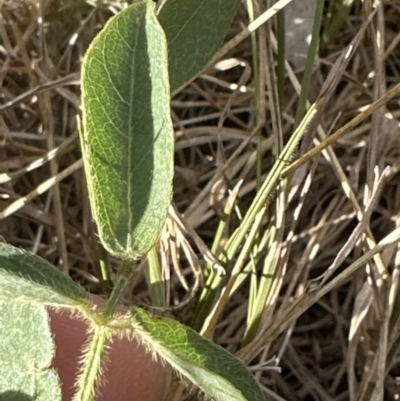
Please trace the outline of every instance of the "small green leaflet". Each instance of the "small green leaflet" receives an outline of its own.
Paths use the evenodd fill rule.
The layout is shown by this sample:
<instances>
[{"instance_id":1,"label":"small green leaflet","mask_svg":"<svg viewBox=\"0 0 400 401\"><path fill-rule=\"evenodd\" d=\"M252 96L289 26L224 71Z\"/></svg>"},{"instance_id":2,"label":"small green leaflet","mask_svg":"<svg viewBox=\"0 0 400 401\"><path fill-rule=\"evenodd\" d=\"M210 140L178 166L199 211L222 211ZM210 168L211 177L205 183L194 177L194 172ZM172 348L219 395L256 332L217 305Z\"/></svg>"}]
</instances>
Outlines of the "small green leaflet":
<instances>
[{"instance_id":1,"label":"small green leaflet","mask_svg":"<svg viewBox=\"0 0 400 401\"><path fill-rule=\"evenodd\" d=\"M12 246L0 241L0 302L3 300L8 301L17 299L21 302L32 303L70 308L75 307L78 309L89 305L88 295L86 291L58 269L43 259L24 250Z\"/></svg>"},{"instance_id":2,"label":"small green leaflet","mask_svg":"<svg viewBox=\"0 0 400 401\"><path fill-rule=\"evenodd\" d=\"M150 350L157 354L183 376L187 378L208 396L218 401L265 401L265 398L258 384L252 374L244 364L220 346L202 337L198 333L174 320L165 318L153 317L141 308L132 308L131 312L136 322L133 325L134 335Z\"/></svg>"},{"instance_id":3,"label":"small green leaflet","mask_svg":"<svg viewBox=\"0 0 400 401\"><path fill-rule=\"evenodd\" d=\"M82 91L83 129L81 133L81 144L92 211L97 224L100 238L104 246L110 253L123 259L135 259L146 253L157 240L164 225L172 194L173 162L173 130L170 115L170 94L167 59L167 45L165 35L155 15L155 4L151 1L134 4L109 20L104 28L94 40L86 53L82 69Z\"/></svg>"},{"instance_id":4,"label":"small green leaflet","mask_svg":"<svg viewBox=\"0 0 400 401\"><path fill-rule=\"evenodd\" d=\"M47 312L44 306L21 303L14 299L12 302L0 302L0 395L0 400L13 401L33 400L38 401L61 401L61 387L57 373L50 367L55 351L55 347L50 330Z\"/></svg>"},{"instance_id":5,"label":"small green leaflet","mask_svg":"<svg viewBox=\"0 0 400 401\"><path fill-rule=\"evenodd\" d=\"M167 38L169 59L169 71L171 90L174 91L182 87L204 68L221 46L230 26L241 0L197 0L193 1L183 0L164 0L158 12L158 18Z\"/></svg>"}]
</instances>

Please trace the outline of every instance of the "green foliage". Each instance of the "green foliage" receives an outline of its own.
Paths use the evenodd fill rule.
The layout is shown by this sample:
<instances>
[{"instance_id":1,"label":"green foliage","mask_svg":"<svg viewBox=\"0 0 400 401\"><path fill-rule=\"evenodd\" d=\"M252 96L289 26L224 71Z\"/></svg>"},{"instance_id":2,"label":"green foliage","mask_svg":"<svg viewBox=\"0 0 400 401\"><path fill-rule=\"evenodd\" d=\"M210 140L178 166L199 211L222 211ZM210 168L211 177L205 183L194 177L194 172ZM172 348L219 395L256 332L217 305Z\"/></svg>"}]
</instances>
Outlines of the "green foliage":
<instances>
[{"instance_id":1,"label":"green foliage","mask_svg":"<svg viewBox=\"0 0 400 401\"><path fill-rule=\"evenodd\" d=\"M170 0L164 2L158 13L158 17L167 37L169 58L168 56L171 91L174 91L183 86L206 65L222 44L241 0L199 0L195 1L179 0Z\"/></svg>"},{"instance_id":2,"label":"green foliage","mask_svg":"<svg viewBox=\"0 0 400 401\"><path fill-rule=\"evenodd\" d=\"M183 376L187 378L209 396L220 401L244 401L248 400L261 401L265 399L253 376L245 365L220 346L202 337L192 329L171 319L153 317L141 308L133 308L131 312L137 323L141 326L141 330L136 329L138 338L151 350L161 357Z\"/></svg>"},{"instance_id":3,"label":"green foliage","mask_svg":"<svg viewBox=\"0 0 400 401\"><path fill-rule=\"evenodd\" d=\"M166 41L165 36L155 16L152 1L133 5L110 20L92 43L85 57L82 76L83 128L81 135L82 150L92 209L103 245L111 253L124 259L133 259L144 255L156 241L164 224L172 193L173 161L173 131L170 115Z\"/></svg>"},{"instance_id":4,"label":"green foliage","mask_svg":"<svg viewBox=\"0 0 400 401\"><path fill-rule=\"evenodd\" d=\"M62 274L50 264L37 256L17 248L0 241L0 300L10 301L17 298L20 302L35 303L57 307L73 307L77 308L88 304L88 295L85 290L68 277Z\"/></svg>"},{"instance_id":5,"label":"green foliage","mask_svg":"<svg viewBox=\"0 0 400 401\"><path fill-rule=\"evenodd\" d=\"M131 335L136 337L149 350L155 353L209 396L219 401L260 401L265 399L253 376L242 363L221 347L202 337L193 330L171 319L154 317L139 308L132 308L131 313L123 318L106 317L88 303L76 303L72 286L65 286L64 303L57 306L62 308L68 306L85 315L94 333L83 363L84 370L79 383L77 400L92 400L95 393L95 386L99 381L101 361L107 350L107 337L122 330L127 334L127 328L131 328ZM29 280L25 277L40 277L48 273L52 278L52 283L66 283L71 280L57 269L38 257L5 244L0 244L7 246L0 249L0 254L14 250L19 257L9 261L6 275L10 280L8 291L0 293L0 317L0 350L5 362L0 368L0 373L4 372L0 378L0 391L22 391L22 385L13 383L25 383L27 379L34 380L30 373L33 367L41 374L40 379L33 381L39 386L58 387L57 375L48 368L54 355L54 348L48 324L48 317L43 305L54 305L54 301L59 295L59 289L51 286L45 287L49 302L42 298L32 299L22 295L21 288L28 294L41 293L43 284L41 280ZM23 301L11 302L13 290ZM25 278L20 273L19 260L23 261ZM0 258L0 274L5 273L4 264ZM71 289L71 298L69 302L65 301ZM14 374L16 381L10 381L8 377ZM58 398L43 398L48 401Z\"/></svg>"},{"instance_id":6,"label":"green foliage","mask_svg":"<svg viewBox=\"0 0 400 401\"><path fill-rule=\"evenodd\" d=\"M16 301L2 303L0 298L0 353L1 357L0 370L0 399L10 401L27 401L31 400L40 401L54 401L61 400L61 391L57 374L50 367L54 355L55 349L50 330L47 313L44 306L33 304L29 305ZM36 286L32 282L32 287Z\"/></svg>"},{"instance_id":7,"label":"green foliage","mask_svg":"<svg viewBox=\"0 0 400 401\"><path fill-rule=\"evenodd\" d=\"M49 369L55 351L44 306L70 309L84 315L94 334L83 358L76 399L81 401L94 399L108 340L115 333L123 332L136 337L151 351L156 353L182 375L190 380L208 396L217 400L262 401L264 397L253 376L242 363L225 350L174 320L153 317L141 309L133 308L131 313L121 318L112 314L119 296L125 288L131 260L144 255L156 242L164 225L172 193L173 163L173 132L170 114L170 80L173 89L177 89L201 70L220 46L240 0L190 2L178 0L166 0L156 18L154 2L150 1L136 3L111 19L90 46L83 63L82 82L83 125L81 132L82 153L93 215L98 227L100 241L109 252L121 258L124 273L116 283L105 312L100 312L88 302L89 294L53 266L34 255L0 242L0 348L0 354L6 356L5 363L0 366L0 390L10 396L32 397L36 400L60 400L59 378ZM29 392L23 387L33 379ZM18 336L23 330L26 337Z\"/></svg>"}]
</instances>

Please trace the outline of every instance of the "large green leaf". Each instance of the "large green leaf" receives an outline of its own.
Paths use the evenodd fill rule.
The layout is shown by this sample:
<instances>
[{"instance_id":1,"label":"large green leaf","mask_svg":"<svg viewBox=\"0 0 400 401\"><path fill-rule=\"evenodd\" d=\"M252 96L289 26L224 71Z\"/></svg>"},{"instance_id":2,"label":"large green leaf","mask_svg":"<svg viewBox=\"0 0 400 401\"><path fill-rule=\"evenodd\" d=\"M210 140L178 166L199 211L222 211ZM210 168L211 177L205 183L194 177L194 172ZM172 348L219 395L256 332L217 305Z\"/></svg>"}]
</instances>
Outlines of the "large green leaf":
<instances>
[{"instance_id":1,"label":"large green leaf","mask_svg":"<svg viewBox=\"0 0 400 401\"><path fill-rule=\"evenodd\" d=\"M264 401L265 399L261 390L254 377L244 364L223 348L204 338L190 328L170 319L157 317L153 317L140 308L132 308L131 312L136 321L134 325L135 335L147 348L158 355L180 373L201 389L206 395L218 401Z\"/></svg>"},{"instance_id":2,"label":"large green leaf","mask_svg":"<svg viewBox=\"0 0 400 401\"><path fill-rule=\"evenodd\" d=\"M167 36L169 59L169 71L171 90L174 91L182 86L206 66L222 44L241 0L165 0L158 12L158 18Z\"/></svg>"},{"instance_id":3,"label":"large green leaf","mask_svg":"<svg viewBox=\"0 0 400 401\"><path fill-rule=\"evenodd\" d=\"M154 3L149 1L133 5L109 20L104 28L92 43L84 59L82 77L83 127L81 141L86 175L93 214L98 226L100 239L109 252L124 259L136 258L146 253L158 238L165 220L172 193L173 163L173 132L170 114L170 92L168 76L166 37L155 16Z\"/></svg>"},{"instance_id":4,"label":"large green leaf","mask_svg":"<svg viewBox=\"0 0 400 401\"><path fill-rule=\"evenodd\" d=\"M46 261L41 258L26 251L12 246L0 241L0 300L11 300L15 299L30 303L39 303L45 305L51 305L57 307L84 307L89 304L87 292L70 278Z\"/></svg>"},{"instance_id":5,"label":"large green leaf","mask_svg":"<svg viewBox=\"0 0 400 401\"><path fill-rule=\"evenodd\" d=\"M0 304L0 401L28 401L32 400L39 401L54 401L61 400L61 388L58 376L54 370L50 368L55 352L55 348L49 325L47 312L43 306L37 305L29 305L15 301Z\"/></svg>"}]
</instances>

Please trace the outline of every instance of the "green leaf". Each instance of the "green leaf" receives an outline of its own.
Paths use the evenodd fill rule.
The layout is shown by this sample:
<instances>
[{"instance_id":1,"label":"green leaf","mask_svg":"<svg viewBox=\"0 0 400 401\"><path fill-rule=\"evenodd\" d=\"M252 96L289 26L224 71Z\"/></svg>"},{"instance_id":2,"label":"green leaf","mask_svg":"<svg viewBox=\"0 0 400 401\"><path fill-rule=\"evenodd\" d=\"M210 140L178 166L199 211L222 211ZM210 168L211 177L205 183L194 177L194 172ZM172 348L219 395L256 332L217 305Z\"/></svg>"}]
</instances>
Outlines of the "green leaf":
<instances>
[{"instance_id":1,"label":"green leaf","mask_svg":"<svg viewBox=\"0 0 400 401\"><path fill-rule=\"evenodd\" d=\"M165 0L158 12L158 18L167 36L169 60L169 71L171 90L174 91L183 86L205 67L222 44L241 0L198 0L194 1L182 0Z\"/></svg>"},{"instance_id":2,"label":"green leaf","mask_svg":"<svg viewBox=\"0 0 400 401\"><path fill-rule=\"evenodd\" d=\"M0 400L9 401L27 401L31 400L40 401L54 401L61 400L61 388L58 376L54 370L50 368L55 352L55 348L49 325L47 312L43 306L37 305L30 305L14 301L0 304L0 353L1 357L0 370Z\"/></svg>"},{"instance_id":3,"label":"green leaf","mask_svg":"<svg viewBox=\"0 0 400 401\"><path fill-rule=\"evenodd\" d=\"M0 242L0 300L9 300L17 299L20 301L38 303L59 307L77 307L86 306L89 304L87 292L70 278L64 274L52 265L39 257L28 252L5 243Z\"/></svg>"},{"instance_id":4,"label":"green leaf","mask_svg":"<svg viewBox=\"0 0 400 401\"><path fill-rule=\"evenodd\" d=\"M190 328L170 319L157 317L153 317L140 308L132 308L131 312L137 323L134 328L137 337L150 351L154 352L180 373L201 389L206 395L218 401L264 401L265 399L259 386L252 374L244 364L223 348L204 338Z\"/></svg>"},{"instance_id":5,"label":"green leaf","mask_svg":"<svg viewBox=\"0 0 400 401\"><path fill-rule=\"evenodd\" d=\"M139 257L148 251L158 238L165 221L172 194L173 162L173 130L170 115L170 93L168 75L166 37L155 16L153 1L133 5L109 20L104 28L92 43L84 59L82 76L83 128L81 143L92 211L97 224L101 241L109 252L124 259L131 259Z\"/></svg>"}]
</instances>

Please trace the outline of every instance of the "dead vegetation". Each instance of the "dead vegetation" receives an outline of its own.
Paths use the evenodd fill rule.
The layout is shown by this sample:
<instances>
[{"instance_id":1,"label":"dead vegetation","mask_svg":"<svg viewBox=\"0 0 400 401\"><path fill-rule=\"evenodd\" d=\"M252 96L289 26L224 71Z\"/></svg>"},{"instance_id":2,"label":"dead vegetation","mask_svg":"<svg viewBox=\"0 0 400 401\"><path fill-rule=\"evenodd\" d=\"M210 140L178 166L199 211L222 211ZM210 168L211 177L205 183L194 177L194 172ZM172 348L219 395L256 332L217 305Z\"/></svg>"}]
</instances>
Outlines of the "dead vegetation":
<instances>
[{"instance_id":1,"label":"dead vegetation","mask_svg":"<svg viewBox=\"0 0 400 401\"><path fill-rule=\"evenodd\" d=\"M278 228L273 242L258 248L253 271L241 274L212 334L215 340L251 365L271 400L398 400L400 395L399 334L399 273L400 173L399 97L393 96L367 117L363 117L309 162L293 171L287 161L287 181L278 184L259 228L259 241L269 229ZM76 120L79 111L79 69L87 46L111 15L120 10L120 3L107 2L97 9L87 2L52 0L34 1L0 1L0 102L0 234L11 244L28 249L50 261L94 293L103 294L95 229L92 222L82 168ZM219 63L174 96L172 101L176 140L176 164L174 202L180 214L169 220L159 248L171 307L182 306L173 312L176 318L188 324L194 312L196 283L202 284L198 273L204 268L221 221L226 218L227 203L234 206L213 252L216 257L246 212L262 182L293 131L298 95L295 81L302 78L302 70L295 75L288 64L283 89L279 92L271 63L275 65L273 25L269 22L258 31L258 40L269 45L258 48L260 64L265 70L255 74L250 37L236 46ZM293 161L367 109L399 82L400 70L399 31L400 1L355 2L349 14L328 42L321 42L309 96L311 103L326 85L330 70L336 82L328 87L327 107L314 119ZM261 280L265 261L270 264L271 284L263 306L259 330L245 342L247 303L253 289L250 278ZM149 281L144 268L133 279L126 301L150 305ZM240 8L228 38L234 37L250 23L245 8ZM357 47L347 66L334 64L353 39ZM326 1L335 21L343 6L341 1ZM228 264L222 286L226 286L233 266ZM266 7L261 0L259 13ZM329 22L325 13L323 27Z\"/></svg>"}]
</instances>

